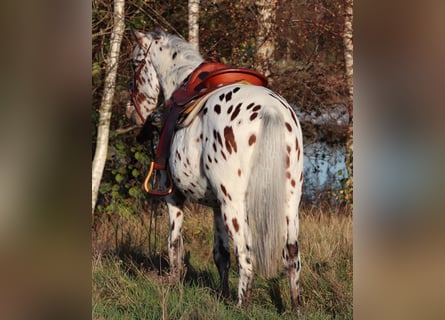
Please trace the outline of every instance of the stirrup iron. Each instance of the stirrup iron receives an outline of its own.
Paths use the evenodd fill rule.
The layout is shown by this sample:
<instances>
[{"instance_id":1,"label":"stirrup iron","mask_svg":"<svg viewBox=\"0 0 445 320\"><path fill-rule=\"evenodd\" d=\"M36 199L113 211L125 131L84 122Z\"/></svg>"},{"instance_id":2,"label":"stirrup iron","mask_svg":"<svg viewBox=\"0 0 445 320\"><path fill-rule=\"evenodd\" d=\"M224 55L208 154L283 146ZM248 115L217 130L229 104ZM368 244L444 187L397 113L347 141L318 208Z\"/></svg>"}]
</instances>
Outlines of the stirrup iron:
<instances>
[{"instance_id":1,"label":"stirrup iron","mask_svg":"<svg viewBox=\"0 0 445 320\"><path fill-rule=\"evenodd\" d=\"M153 161L152 160L149 171L146 178L144 182L144 190L149 194L155 196L166 196L172 193L173 189L173 182L170 170L166 167L158 164ZM159 189L162 187L161 174L160 176L161 171L167 171L167 185L165 189ZM151 184L152 188L150 188L150 181L153 182Z\"/></svg>"}]
</instances>

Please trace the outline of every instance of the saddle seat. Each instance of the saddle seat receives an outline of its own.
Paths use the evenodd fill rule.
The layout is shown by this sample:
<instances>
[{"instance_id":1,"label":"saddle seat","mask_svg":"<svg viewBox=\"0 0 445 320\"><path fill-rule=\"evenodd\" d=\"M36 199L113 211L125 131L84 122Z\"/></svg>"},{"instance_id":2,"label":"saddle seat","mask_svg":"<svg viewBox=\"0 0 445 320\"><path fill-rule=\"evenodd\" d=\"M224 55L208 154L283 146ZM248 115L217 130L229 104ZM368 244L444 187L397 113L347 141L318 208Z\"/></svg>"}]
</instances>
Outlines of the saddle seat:
<instances>
[{"instance_id":1,"label":"saddle seat","mask_svg":"<svg viewBox=\"0 0 445 320\"><path fill-rule=\"evenodd\" d=\"M204 62L195 69L182 83L173 93L171 97L166 103L166 119L161 134L154 161L151 163L149 171L144 183L144 188L147 193L157 196L165 196L169 194L173 191L173 183L170 171L167 166L171 143L175 131L179 126L184 127L190 123L193 118L197 115L210 94L219 89L225 86L239 82L244 83L261 86L267 86L267 80L265 76L260 73L253 70L241 68L230 68L224 64L216 62ZM149 183L153 174L157 170L167 170L168 184L164 190L154 190L149 187ZM154 181L151 185L160 185L159 181Z\"/></svg>"}]
</instances>

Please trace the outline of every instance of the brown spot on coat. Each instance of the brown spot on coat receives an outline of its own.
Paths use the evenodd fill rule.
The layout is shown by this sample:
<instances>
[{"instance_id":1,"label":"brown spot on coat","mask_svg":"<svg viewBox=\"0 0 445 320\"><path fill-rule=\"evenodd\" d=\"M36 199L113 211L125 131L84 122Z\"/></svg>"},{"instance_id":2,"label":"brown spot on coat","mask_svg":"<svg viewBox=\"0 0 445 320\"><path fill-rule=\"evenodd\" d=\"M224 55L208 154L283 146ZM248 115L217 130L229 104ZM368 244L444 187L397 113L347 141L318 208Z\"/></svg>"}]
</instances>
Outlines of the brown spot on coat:
<instances>
[{"instance_id":1,"label":"brown spot on coat","mask_svg":"<svg viewBox=\"0 0 445 320\"><path fill-rule=\"evenodd\" d=\"M239 226L238 222L236 218L234 218L233 217L232 222L236 233L237 232L239 231Z\"/></svg>"},{"instance_id":2,"label":"brown spot on coat","mask_svg":"<svg viewBox=\"0 0 445 320\"><path fill-rule=\"evenodd\" d=\"M252 113L252 114L249 119L252 121L259 115L257 114L259 113L256 112Z\"/></svg>"},{"instance_id":3,"label":"brown spot on coat","mask_svg":"<svg viewBox=\"0 0 445 320\"><path fill-rule=\"evenodd\" d=\"M227 191L224 185L221 184L220 186L223 193L223 194L227 196Z\"/></svg>"},{"instance_id":4,"label":"brown spot on coat","mask_svg":"<svg viewBox=\"0 0 445 320\"><path fill-rule=\"evenodd\" d=\"M237 150L237 145L235 139L235 138L232 127L225 127L224 129L225 145L227 149L227 150L231 155L232 151L233 150L236 154Z\"/></svg>"},{"instance_id":5,"label":"brown spot on coat","mask_svg":"<svg viewBox=\"0 0 445 320\"><path fill-rule=\"evenodd\" d=\"M218 114L222 113L221 112L221 106L218 104L217 103L214 107L214 111Z\"/></svg>"},{"instance_id":6,"label":"brown spot on coat","mask_svg":"<svg viewBox=\"0 0 445 320\"><path fill-rule=\"evenodd\" d=\"M255 112L256 112L260 110L261 109L261 105L257 105L251 110Z\"/></svg>"},{"instance_id":7,"label":"brown spot on coat","mask_svg":"<svg viewBox=\"0 0 445 320\"><path fill-rule=\"evenodd\" d=\"M294 179L292 179L291 182L291 186L294 187L295 187L296 183Z\"/></svg>"},{"instance_id":8,"label":"brown spot on coat","mask_svg":"<svg viewBox=\"0 0 445 320\"><path fill-rule=\"evenodd\" d=\"M291 110L289 110L293 120L297 128L298 128L298 123L295 115L293 111Z\"/></svg>"},{"instance_id":9,"label":"brown spot on coat","mask_svg":"<svg viewBox=\"0 0 445 320\"><path fill-rule=\"evenodd\" d=\"M216 132L216 136L217 140L221 147L223 147L222 140L222 138L219 132Z\"/></svg>"},{"instance_id":10,"label":"brown spot on coat","mask_svg":"<svg viewBox=\"0 0 445 320\"><path fill-rule=\"evenodd\" d=\"M142 104L146 99L146 98L145 94L144 94L140 92L136 95L136 99L139 104Z\"/></svg>"},{"instance_id":11,"label":"brown spot on coat","mask_svg":"<svg viewBox=\"0 0 445 320\"><path fill-rule=\"evenodd\" d=\"M182 213L180 212L182 211L178 211L176 214L176 217L180 217Z\"/></svg>"},{"instance_id":12,"label":"brown spot on coat","mask_svg":"<svg viewBox=\"0 0 445 320\"><path fill-rule=\"evenodd\" d=\"M231 117L231 121L232 121L237 117L240 112L242 103L239 103L236 107Z\"/></svg>"},{"instance_id":13,"label":"brown spot on coat","mask_svg":"<svg viewBox=\"0 0 445 320\"><path fill-rule=\"evenodd\" d=\"M256 142L256 135L254 134L252 134L249 138L248 142L249 146L250 146Z\"/></svg>"},{"instance_id":14,"label":"brown spot on coat","mask_svg":"<svg viewBox=\"0 0 445 320\"><path fill-rule=\"evenodd\" d=\"M292 129L291 125L287 122L285 122L285 125L288 131L291 132L292 130Z\"/></svg>"},{"instance_id":15,"label":"brown spot on coat","mask_svg":"<svg viewBox=\"0 0 445 320\"><path fill-rule=\"evenodd\" d=\"M241 176L241 169L238 169L238 176Z\"/></svg>"}]
</instances>

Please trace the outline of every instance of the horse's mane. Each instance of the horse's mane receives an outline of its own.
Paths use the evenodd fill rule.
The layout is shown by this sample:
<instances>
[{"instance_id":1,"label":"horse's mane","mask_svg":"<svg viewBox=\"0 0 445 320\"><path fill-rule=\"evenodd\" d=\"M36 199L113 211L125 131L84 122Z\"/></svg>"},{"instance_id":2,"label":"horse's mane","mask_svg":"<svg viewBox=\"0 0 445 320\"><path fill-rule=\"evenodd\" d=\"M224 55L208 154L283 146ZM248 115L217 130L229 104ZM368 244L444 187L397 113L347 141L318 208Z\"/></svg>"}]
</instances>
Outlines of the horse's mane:
<instances>
[{"instance_id":1,"label":"horse's mane","mask_svg":"<svg viewBox=\"0 0 445 320\"><path fill-rule=\"evenodd\" d=\"M173 34L169 34L161 30L152 31L151 34L155 40L158 39L164 38L167 40L167 44L170 48L171 52L176 52L177 56L175 60L176 65L173 69L174 74L182 74L184 70L188 72L188 70L190 67L194 68L204 61L204 60L198 50L191 44L182 38L178 36Z\"/></svg>"}]
</instances>

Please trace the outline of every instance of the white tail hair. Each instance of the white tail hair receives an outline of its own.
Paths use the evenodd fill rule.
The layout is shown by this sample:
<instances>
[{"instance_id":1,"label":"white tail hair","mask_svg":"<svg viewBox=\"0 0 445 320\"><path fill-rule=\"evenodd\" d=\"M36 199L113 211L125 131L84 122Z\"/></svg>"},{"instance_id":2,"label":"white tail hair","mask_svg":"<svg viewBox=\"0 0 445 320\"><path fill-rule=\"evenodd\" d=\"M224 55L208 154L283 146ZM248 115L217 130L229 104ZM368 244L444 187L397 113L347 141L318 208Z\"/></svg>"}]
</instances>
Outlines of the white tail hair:
<instances>
[{"instance_id":1,"label":"white tail hair","mask_svg":"<svg viewBox=\"0 0 445 320\"><path fill-rule=\"evenodd\" d=\"M246 198L247 208L247 215L251 232L252 248L256 269L259 275L269 278L276 275L282 263L281 255L285 244L286 227L285 216L285 189L286 183L285 170L285 133L283 116L280 111L273 108L263 108L262 128L256 142L252 162L252 169L249 179L249 187Z\"/></svg>"}]
</instances>

